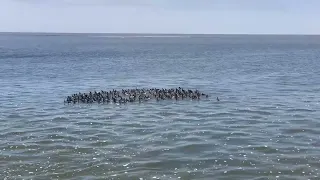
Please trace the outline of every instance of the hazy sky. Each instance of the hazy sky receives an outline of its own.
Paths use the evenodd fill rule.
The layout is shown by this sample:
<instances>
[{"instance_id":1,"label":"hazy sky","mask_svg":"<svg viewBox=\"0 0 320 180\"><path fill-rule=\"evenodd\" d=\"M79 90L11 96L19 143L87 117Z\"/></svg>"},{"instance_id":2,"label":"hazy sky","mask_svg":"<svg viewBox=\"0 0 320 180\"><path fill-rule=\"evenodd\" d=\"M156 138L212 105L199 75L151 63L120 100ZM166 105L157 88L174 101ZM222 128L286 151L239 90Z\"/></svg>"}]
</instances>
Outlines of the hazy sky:
<instances>
[{"instance_id":1,"label":"hazy sky","mask_svg":"<svg viewBox=\"0 0 320 180\"><path fill-rule=\"evenodd\" d=\"M0 0L0 31L57 32L120 32L147 33L218 33L220 34L239 33L252 34L250 33L311 34L320 34L320 0Z\"/></svg>"}]
</instances>

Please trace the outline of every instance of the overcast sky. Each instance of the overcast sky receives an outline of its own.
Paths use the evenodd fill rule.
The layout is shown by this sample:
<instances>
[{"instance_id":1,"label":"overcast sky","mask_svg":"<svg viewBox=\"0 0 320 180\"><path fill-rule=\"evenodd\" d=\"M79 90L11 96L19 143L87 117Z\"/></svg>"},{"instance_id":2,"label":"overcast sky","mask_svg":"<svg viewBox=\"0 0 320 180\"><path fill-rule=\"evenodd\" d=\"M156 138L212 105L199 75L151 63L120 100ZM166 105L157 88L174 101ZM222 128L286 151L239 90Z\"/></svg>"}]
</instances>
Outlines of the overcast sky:
<instances>
[{"instance_id":1,"label":"overcast sky","mask_svg":"<svg viewBox=\"0 0 320 180\"><path fill-rule=\"evenodd\" d=\"M320 34L320 0L0 0L0 31L5 32L11 31L44 32L88 32L92 33L96 32L133 33L190 33L249 34L255 33L262 34Z\"/></svg>"}]
</instances>

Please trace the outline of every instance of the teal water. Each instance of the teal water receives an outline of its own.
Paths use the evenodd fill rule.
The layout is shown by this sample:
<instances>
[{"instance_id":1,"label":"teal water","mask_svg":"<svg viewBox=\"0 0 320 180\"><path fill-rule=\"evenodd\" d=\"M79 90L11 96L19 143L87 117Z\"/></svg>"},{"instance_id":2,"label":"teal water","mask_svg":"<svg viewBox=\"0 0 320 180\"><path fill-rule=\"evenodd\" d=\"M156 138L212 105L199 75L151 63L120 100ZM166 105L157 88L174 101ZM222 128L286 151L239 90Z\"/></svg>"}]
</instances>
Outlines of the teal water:
<instances>
[{"instance_id":1,"label":"teal water","mask_svg":"<svg viewBox=\"0 0 320 180\"><path fill-rule=\"evenodd\" d=\"M320 98L320 36L224 35L172 35L168 36L150 35L120 34L12 34L1 33L0 41L0 178L5 179L146 179L259 180L271 179L292 180L319 179L320 165ZM82 105L64 105L63 99L72 93L126 88L147 87L169 88L178 86L200 90L210 95L209 100L197 101L168 101L140 103L123 105L100 104ZM216 97L221 98L218 103Z\"/></svg>"}]
</instances>

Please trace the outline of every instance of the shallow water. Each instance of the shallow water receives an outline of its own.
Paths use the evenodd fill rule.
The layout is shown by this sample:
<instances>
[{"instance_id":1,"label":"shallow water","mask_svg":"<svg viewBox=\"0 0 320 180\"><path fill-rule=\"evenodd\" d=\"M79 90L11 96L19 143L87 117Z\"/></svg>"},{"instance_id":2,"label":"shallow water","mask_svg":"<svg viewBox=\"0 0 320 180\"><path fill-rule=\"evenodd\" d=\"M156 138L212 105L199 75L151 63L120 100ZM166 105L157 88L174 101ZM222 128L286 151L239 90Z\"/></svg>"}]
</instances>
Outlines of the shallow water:
<instances>
[{"instance_id":1,"label":"shallow water","mask_svg":"<svg viewBox=\"0 0 320 180\"><path fill-rule=\"evenodd\" d=\"M100 36L85 34L63 34L51 36L40 34L0 34L0 95L0 178L11 179L182 179L220 180L247 179L259 180L270 179L292 180L319 179L320 165L320 102L319 97L320 83L320 36L238 36L221 35L199 36L188 35L162 37L127 35L105 35ZM92 104L88 105L64 105L63 99L72 93L114 89L150 87L168 88L179 86L192 89L197 88L211 96L208 100L194 101L168 101L140 103L121 105ZM218 103L216 97L221 98Z\"/></svg>"}]
</instances>

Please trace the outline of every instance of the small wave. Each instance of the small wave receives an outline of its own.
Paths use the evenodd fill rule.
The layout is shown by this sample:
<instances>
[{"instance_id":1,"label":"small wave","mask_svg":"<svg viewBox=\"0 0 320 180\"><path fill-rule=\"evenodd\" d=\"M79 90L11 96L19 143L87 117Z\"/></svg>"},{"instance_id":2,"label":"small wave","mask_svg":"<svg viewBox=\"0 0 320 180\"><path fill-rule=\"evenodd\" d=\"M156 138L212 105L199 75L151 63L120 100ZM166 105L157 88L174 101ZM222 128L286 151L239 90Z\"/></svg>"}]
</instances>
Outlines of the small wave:
<instances>
[{"instance_id":1,"label":"small wave","mask_svg":"<svg viewBox=\"0 0 320 180\"><path fill-rule=\"evenodd\" d=\"M250 114L265 115L271 115L273 114L267 111L255 110L244 109L240 109L234 112L243 113Z\"/></svg>"},{"instance_id":2,"label":"small wave","mask_svg":"<svg viewBox=\"0 0 320 180\"><path fill-rule=\"evenodd\" d=\"M319 147L320 147L320 141L319 141L312 143L312 146Z\"/></svg>"},{"instance_id":3,"label":"small wave","mask_svg":"<svg viewBox=\"0 0 320 180\"><path fill-rule=\"evenodd\" d=\"M49 57L52 55L42 54L34 54L30 55L22 54L13 54L15 55L8 54L10 55L0 55L0 58L3 59L20 59L35 58L42 58Z\"/></svg>"},{"instance_id":4,"label":"small wave","mask_svg":"<svg viewBox=\"0 0 320 180\"><path fill-rule=\"evenodd\" d=\"M24 150L30 148L36 148L34 147L39 148L36 146L31 146L24 144L9 144L11 145L6 145L8 146L2 148L6 149L9 149L11 151L20 150Z\"/></svg>"},{"instance_id":5,"label":"small wave","mask_svg":"<svg viewBox=\"0 0 320 180\"><path fill-rule=\"evenodd\" d=\"M265 154L269 154L278 153L278 150L275 148L265 145L266 146L252 146L253 151L254 150Z\"/></svg>"},{"instance_id":6,"label":"small wave","mask_svg":"<svg viewBox=\"0 0 320 180\"><path fill-rule=\"evenodd\" d=\"M10 131L12 132L8 132L1 135L0 134L0 138L1 136L5 137L16 136L20 136L30 133L26 131Z\"/></svg>"},{"instance_id":7,"label":"small wave","mask_svg":"<svg viewBox=\"0 0 320 180\"><path fill-rule=\"evenodd\" d=\"M6 117L9 119L21 118L23 117L18 114L11 114Z\"/></svg>"},{"instance_id":8,"label":"small wave","mask_svg":"<svg viewBox=\"0 0 320 180\"><path fill-rule=\"evenodd\" d=\"M98 141L97 141L89 144L90 147L103 147L113 144L110 142L105 140L101 141L102 140Z\"/></svg>"},{"instance_id":9,"label":"small wave","mask_svg":"<svg viewBox=\"0 0 320 180\"><path fill-rule=\"evenodd\" d=\"M179 146L175 146L177 147L171 150L173 151L182 152L186 154L190 154L199 153L199 151L203 151L212 149L212 145L208 144L199 143L195 144L188 144Z\"/></svg>"},{"instance_id":10,"label":"small wave","mask_svg":"<svg viewBox=\"0 0 320 180\"><path fill-rule=\"evenodd\" d=\"M76 122L78 123L74 123L78 126L104 126L105 124L104 123L96 122Z\"/></svg>"},{"instance_id":11,"label":"small wave","mask_svg":"<svg viewBox=\"0 0 320 180\"><path fill-rule=\"evenodd\" d=\"M52 119L52 121L59 122L64 122L68 120L68 118L62 117L56 117Z\"/></svg>"},{"instance_id":12,"label":"small wave","mask_svg":"<svg viewBox=\"0 0 320 180\"><path fill-rule=\"evenodd\" d=\"M295 108L297 109L288 109L285 111L290 112L317 112L315 110L309 109Z\"/></svg>"},{"instance_id":13,"label":"small wave","mask_svg":"<svg viewBox=\"0 0 320 180\"><path fill-rule=\"evenodd\" d=\"M52 127L44 129L43 130L43 131L48 132L59 132L59 133L61 132L65 132L67 129L65 126L63 127Z\"/></svg>"},{"instance_id":14,"label":"small wave","mask_svg":"<svg viewBox=\"0 0 320 180\"><path fill-rule=\"evenodd\" d=\"M307 128L306 128L300 127L302 128L297 128L283 129L279 129L285 134L297 134L304 133L308 134L319 135L320 133L319 131L313 129Z\"/></svg>"},{"instance_id":15,"label":"small wave","mask_svg":"<svg viewBox=\"0 0 320 180\"><path fill-rule=\"evenodd\" d=\"M56 134L49 134L48 136L47 134L47 139L53 140L66 139L67 137L62 135Z\"/></svg>"}]
</instances>

